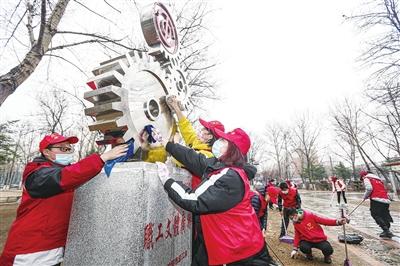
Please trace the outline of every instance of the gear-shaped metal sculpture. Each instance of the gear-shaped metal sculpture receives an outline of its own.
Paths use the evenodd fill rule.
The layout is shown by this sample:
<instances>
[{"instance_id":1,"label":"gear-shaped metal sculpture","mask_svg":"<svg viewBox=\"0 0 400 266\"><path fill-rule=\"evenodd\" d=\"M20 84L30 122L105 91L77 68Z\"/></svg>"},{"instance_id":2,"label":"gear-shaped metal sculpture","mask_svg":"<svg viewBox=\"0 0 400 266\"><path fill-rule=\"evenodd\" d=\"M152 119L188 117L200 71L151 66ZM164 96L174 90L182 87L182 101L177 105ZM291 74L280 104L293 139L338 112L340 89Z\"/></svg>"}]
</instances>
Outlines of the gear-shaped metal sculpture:
<instances>
[{"instance_id":1,"label":"gear-shaped metal sculpture","mask_svg":"<svg viewBox=\"0 0 400 266\"><path fill-rule=\"evenodd\" d=\"M185 109L189 109L189 91L184 71L180 68L179 43L176 28L173 20L165 6L159 3L155 3L145 8L141 18L141 23L144 36L151 49L147 52L130 51L126 54L102 63L91 72L95 75L86 83L94 90L85 93L84 98L93 103L93 107L85 109L85 114L93 117L97 120L88 127L92 131L100 130L104 135L104 139L96 142L100 145L115 143L116 139L121 138L125 141L133 138L138 144L140 131L146 125L150 124L157 128L166 141L171 136L174 120L165 101L167 95L176 95ZM135 145L135 151L139 145Z\"/></svg>"}]
</instances>

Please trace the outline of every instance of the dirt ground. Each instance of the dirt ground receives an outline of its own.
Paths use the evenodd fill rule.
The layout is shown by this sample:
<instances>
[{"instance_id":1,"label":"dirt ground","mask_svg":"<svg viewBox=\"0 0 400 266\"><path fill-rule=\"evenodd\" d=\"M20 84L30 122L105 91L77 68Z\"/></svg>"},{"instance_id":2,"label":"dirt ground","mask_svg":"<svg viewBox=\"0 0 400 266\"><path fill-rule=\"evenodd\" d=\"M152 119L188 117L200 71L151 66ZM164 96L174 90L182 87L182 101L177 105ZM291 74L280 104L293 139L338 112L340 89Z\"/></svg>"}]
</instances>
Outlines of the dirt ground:
<instances>
[{"instance_id":1,"label":"dirt ground","mask_svg":"<svg viewBox=\"0 0 400 266\"><path fill-rule=\"evenodd\" d=\"M0 251L2 252L8 233L9 227L10 229L11 224L15 218L16 214L16 210L19 204L15 203L10 203L8 204L0 204Z\"/></svg>"},{"instance_id":2,"label":"dirt ground","mask_svg":"<svg viewBox=\"0 0 400 266\"><path fill-rule=\"evenodd\" d=\"M323 254L318 250L313 251L314 261L307 261L302 255L298 255L296 259L291 259L290 254L292 250L292 244L281 243L278 239L280 231L280 216L278 210L269 211L267 242L270 254L276 261L286 266L287 265L327 265L323 261ZM352 266L361 266L372 265L376 266L381 265L385 265L373 259L370 255L365 253L355 245L351 245L349 252L349 258ZM323 228L328 236L328 240L331 244L333 246L334 252L332 256L332 265L343 265L345 257L345 251L344 244L337 241L337 236L330 232L329 228L325 227ZM293 226L289 223L289 235L293 236Z\"/></svg>"}]
</instances>

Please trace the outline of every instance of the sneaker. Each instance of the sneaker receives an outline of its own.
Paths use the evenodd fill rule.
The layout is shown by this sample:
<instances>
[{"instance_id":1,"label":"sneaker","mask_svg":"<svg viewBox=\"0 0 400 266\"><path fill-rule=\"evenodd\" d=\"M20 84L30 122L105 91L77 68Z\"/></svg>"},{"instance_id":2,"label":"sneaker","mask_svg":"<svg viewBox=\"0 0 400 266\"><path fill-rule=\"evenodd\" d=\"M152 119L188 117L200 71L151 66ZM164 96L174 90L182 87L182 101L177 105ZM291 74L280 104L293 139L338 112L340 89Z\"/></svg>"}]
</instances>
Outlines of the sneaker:
<instances>
[{"instance_id":1,"label":"sneaker","mask_svg":"<svg viewBox=\"0 0 400 266\"><path fill-rule=\"evenodd\" d=\"M327 264L331 264L332 262L331 256L325 256L324 258L324 262Z\"/></svg>"},{"instance_id":2,"label":"sneaker","mask_svg":"<svg viewBox=\"0 0 400 266\"><path fill-rule=\"evenodd\" d=\"M306 259L311 261L312 259L313 261L313 255L311 254L305 254L305 257Z\"/></svg>"},{"instance_id":3,"label":"sneaker","mask_svg":"<svg viewBox=\"0 0 400 266\"><path fill-rule=\"evenodd\" d=\"M338 203L337 202L336 207L339 207L341 205Z\"/></svg>"},{"instance_id":4,"label":"sneaker","mask_svg":"<svg viewBox=\"0 0 400 266\"><path fill-rule=\"evenodd\" d=\"M379 233L379 237L386 238L391 238L393 237L393 233L389 230L384 230L380 235Z\"/></svg>"}]
</instances>

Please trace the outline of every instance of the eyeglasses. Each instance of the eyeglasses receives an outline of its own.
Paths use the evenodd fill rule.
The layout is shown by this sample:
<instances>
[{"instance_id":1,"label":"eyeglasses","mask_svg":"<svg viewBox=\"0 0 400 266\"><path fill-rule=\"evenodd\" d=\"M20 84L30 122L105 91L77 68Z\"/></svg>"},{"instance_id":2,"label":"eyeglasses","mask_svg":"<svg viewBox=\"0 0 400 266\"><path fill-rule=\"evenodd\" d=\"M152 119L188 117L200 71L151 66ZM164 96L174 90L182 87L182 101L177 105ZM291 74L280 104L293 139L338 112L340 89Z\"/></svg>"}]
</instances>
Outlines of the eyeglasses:
<instances>
[{"instance_id":1,"label":"eyeglasses","mask_svg":"<svg viewBox=\"0 0 400 266\"><path fill-rule=\"evenodd\" d=\"M58 149L63 152L67 152L71 153L74 152L74 147L69 147L55 146L51 146L47 148L50 149L54 149L54 148Z\"/></svg>"}]
</instances>

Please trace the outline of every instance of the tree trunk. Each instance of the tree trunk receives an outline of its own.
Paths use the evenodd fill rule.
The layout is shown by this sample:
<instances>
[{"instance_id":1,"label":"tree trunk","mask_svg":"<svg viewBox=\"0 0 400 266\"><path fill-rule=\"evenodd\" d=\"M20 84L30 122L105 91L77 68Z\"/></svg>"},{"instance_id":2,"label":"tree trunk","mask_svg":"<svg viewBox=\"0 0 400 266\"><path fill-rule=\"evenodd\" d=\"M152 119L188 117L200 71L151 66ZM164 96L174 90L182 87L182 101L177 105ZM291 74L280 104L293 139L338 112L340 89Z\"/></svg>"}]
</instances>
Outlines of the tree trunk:
<instances>
[{"instance_id":1,"label":"tree trunk","mask_svg":"<svg viewBox=\"0 0 400 266\"><path fill-rule=\"evenodd\" d=\"M0 106L3 104L7 97L14 93L17 88L33 73L38 65L41 61L44 54L47 52L52 39L56 32L57 27L61 19L70 0L59 0L54 9L49 19L48 23L45 23L43 30L40 30L43 36L38 36L38 40L32 47L20 64L13 68L7 73L0 76Z\"/></svg>"}]
</instances>

